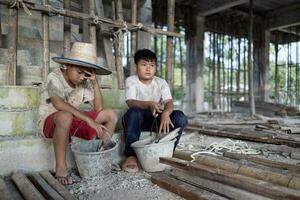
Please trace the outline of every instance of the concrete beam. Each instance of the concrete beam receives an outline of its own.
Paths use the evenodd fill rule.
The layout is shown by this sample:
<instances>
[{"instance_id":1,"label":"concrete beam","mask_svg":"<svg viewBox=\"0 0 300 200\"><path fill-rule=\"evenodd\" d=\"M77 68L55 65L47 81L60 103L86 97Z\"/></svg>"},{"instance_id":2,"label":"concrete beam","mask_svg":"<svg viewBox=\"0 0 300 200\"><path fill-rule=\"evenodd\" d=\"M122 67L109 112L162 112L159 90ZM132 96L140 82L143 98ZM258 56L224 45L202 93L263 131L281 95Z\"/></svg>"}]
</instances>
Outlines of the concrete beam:
<instances>
[{"instance_id":1,"label":"concrete beam","mask_svg":"<svg viewBox=\"0 0 300 200\"><path fill-rule=\"evenodd\" d=\"M271 31L273 30L280 29L288 27L295 26L300 24L300 3L298 3L289 6L274 10L270 11L266 16L267 16L267 24L266 29Z\"/></svg>"},{"instance_id":2,"label":"concrete beam","mask_svg":"<svg viewBox=\"0 0 300 200\"><path fill-rule=\"evenodd\" d=\"M225 0L221 1L208 1L207 4L202 4L199 11L200 15L205 16L211 15L222 11L233 7L239 5L244 4L249 2L249 0Z\"/></svg>"}]
</instances>

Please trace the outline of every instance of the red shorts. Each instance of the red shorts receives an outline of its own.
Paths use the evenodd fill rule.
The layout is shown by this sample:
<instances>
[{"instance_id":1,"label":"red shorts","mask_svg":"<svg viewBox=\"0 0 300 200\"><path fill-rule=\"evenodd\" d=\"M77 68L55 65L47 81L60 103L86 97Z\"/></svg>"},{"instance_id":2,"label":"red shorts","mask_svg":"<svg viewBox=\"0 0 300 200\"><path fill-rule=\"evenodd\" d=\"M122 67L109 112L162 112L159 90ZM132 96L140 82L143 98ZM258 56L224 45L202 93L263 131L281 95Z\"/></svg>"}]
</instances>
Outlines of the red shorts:
<instances>
[{"instance_id":1,"label":"red shorts","mask_svg":"<svg viewBox=\"0 0 300 200\"><path fill-rule=\"evenodd\" d=\"M74 117L70 128L69 135L71 136L75 136L83 139L90 140L95 138L97 134L95 130L89 126L88 125L86 122ZM48 138L52 138L53 136L54 131L55 127L54 120L54 115L57 113L55 112L47 117L44 124L43 131L45 137ZM95 120L101 111L87 111L82 113L88 116L92 119Z\"/></svg>"}]
</instances>

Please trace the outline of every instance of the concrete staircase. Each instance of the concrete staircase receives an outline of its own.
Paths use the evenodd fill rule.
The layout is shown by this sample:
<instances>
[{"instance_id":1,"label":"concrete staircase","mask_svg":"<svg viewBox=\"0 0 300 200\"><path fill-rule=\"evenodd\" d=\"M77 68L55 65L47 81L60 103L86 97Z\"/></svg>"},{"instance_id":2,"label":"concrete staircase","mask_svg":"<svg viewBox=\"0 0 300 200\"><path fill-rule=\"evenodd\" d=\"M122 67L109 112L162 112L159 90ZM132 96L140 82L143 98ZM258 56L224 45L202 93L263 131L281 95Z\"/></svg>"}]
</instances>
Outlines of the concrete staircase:
<instances>
[{"instance_id":1,"label":"concrete staircase","mask_svg":"<svg viewBox=\"0 0 300 200\"><path fill-rule=\"evenodd\" d=\"M16 170L21 170L26 172L46 170L50 170L54 169L54 155L52 141L41 137L36 127L37 119L37 109L39 102L39 88L31 85L42 82L42 51L41 28L41 13L33 11L31 16L27 15L22 9L19 10L18 15L17 70L17 86L7 86L8 82L8 60L7 37L10 32L8 25L8 10L6 6L0 6L0 91L0 176L7 175ZM97 77L100 85L106 108L114 108L119 118L117 126L117 130L121 130L121 116L125 113L126 105L124 99L124 90L118 90L116 71L112 75ZM55 16L50 18L50 27L49 31L50 39L50 58L63 54L63 17ZM79 26L73 23L71 27L72 35L72 41L80 41L83 33L79 33ZM68 157L68 167L75 167L72 155L69 148ZM60 66L50 59L50 71ZM122 137L117 132L113 137L118 140ZM83 104L82 108L87 106Z\"/></svg>"}]
</instances>

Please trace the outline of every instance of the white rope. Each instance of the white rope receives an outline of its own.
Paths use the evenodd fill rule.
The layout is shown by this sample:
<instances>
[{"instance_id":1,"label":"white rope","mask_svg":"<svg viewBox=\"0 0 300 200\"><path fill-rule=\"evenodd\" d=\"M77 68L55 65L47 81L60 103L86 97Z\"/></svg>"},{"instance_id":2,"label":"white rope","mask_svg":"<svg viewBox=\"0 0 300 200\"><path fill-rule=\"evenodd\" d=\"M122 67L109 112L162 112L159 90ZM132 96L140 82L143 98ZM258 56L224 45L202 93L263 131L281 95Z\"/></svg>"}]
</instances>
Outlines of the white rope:
<instances>
[{"instance_id":1,"label":"white rope","mask_svg":"<svg viewBox=\"0 0 300 200\"><path fill-rule=\"evenodd\" d=\"M225 151L223 150L230 152L246 154L257 154L261 153L257 150L253 149L250 147L249 147L247 143L240 141L235 141L228 139L227 139L222 142L218 143L215 143L217 142L211 144L206 148L200 151L194 153L189 156L193 159L192 160L191 162L193 162L197 159L196 158L195 156L201 154L209 154L214 155L221 154L219 153Z\"/></svg>"},{"instance_id":2,"label":"white rope","mask_svg":"<svg viewBox=\"0 0 300 200\"><path fill-rule=\"evenodd\" d=\"M113 33L115 39L114 39L113 43L117 42L117 46L118 50L117 49L118 54L122 54L121 49L124 47L122 46L123 44L124 37L127 33L128 35L128 27L126 21L122 21L122 27L118 29L118 30Z\"/></svg>"},{"instance_id":3,"label":"white rope","mask_svg":"<svg viewBox=\"0 0 300 200\"><path fill-rule=\"evenodd\" d=\"M20 8L20 4L21 4L25 12L30 16L32 15L30 11L27 7L25 3L24 4L23 0L15 0L13 4L12 4L10 8L11 8L17 7L18 10Z\"/></svg>"}]
</instances>

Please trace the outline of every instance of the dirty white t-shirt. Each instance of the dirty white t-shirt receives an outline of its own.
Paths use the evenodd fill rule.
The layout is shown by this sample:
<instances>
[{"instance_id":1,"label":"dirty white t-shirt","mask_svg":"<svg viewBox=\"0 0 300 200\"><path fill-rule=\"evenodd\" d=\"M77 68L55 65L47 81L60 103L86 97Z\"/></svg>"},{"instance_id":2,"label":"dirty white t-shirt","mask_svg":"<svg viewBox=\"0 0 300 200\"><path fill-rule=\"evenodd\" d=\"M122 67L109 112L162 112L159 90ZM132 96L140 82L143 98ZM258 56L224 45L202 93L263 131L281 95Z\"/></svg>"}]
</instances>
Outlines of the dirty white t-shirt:
<instances>
[{"instance_id":1,"label":"dirty white t-shirt","mask_svg":"<svg viewBox=\"0 0 300 200\"><path fill-rule=\"evenodd\" d=\"M58 111L53 105L49 99L54 96L58 96L62 98L66 102L78 109L81 103L90 101L94 99L94 90L92 85L89 80L83 83L84 84L79 85L74 88L70 87L66 81L62 73L61 69L57 68L53 72L49 73L46 79L41 88L40 97L40 103L38 112L39 116L38 123L38 128L43 135L43 128L45 120L49 115Z\"/></svg>"},{"instance_id":2,"label":"dirty white t-shirt","mask_svg":"<svg viewBox=\"0 0 300 200\"><path fill-rule=\"evenodd\" d=\"M167 100L172 99L172 97L169 86L165 80L158 77L154 76L152 82L148 85L145 84L140 81L137 75L134 75L127 78L125 84L126 87L125 92L125 99L126 101L132 99L132 100L149 101L161 102Z\"/></svg>"}]
</instances>

